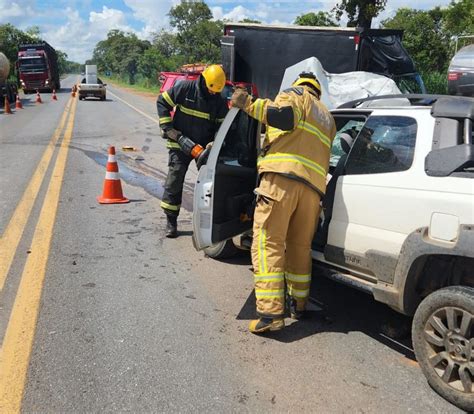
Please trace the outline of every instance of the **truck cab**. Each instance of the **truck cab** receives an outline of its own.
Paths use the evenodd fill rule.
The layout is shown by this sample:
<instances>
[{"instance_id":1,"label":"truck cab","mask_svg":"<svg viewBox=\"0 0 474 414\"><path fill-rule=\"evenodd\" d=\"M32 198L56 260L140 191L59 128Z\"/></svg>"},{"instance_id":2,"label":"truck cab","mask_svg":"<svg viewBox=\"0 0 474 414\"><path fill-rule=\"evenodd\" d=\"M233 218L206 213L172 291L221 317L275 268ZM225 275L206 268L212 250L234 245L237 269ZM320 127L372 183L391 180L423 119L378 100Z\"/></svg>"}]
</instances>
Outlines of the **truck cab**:
<instances>
[{"instance_id":1,"label":"truck cab","mask_svg":"<svg viewBox=\"0 0 474 414\"><path fill-rule=\"evenodd\" d=\"M465 409L473 410L474 358L474 279L474 147L473 143L474 99L423 95L401 95L394 97L373 97L346 104L332 111L337 127L337 134L333 144L327 191L322 203L323 211L313 243L312 254L317 273L347 284L367 293L401 313L414 316L412 336L416 355L424 373L433 388L450 401ZM207 164L200 169L195 187L193 219L194 245L200 250L240 240L241 246L250 245L254 196L253 191L257 185L256 163L261 135L261 126L246 114L234 108L229 111L216 137ZM354 139L350 144L340 140L350 132Z\"/></svg>"}]
</instances>

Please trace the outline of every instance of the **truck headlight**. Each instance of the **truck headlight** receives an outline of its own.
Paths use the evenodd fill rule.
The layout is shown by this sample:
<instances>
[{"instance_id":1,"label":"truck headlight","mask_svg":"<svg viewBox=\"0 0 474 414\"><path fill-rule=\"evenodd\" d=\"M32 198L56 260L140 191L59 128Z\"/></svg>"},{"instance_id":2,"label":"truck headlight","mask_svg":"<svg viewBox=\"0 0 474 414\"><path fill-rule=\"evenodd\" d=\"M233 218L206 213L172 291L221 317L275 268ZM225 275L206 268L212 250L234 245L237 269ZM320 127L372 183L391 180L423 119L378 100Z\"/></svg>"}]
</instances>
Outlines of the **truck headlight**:
<instances>
[{"instance_id":1,"label":"truck headlight","mask_svg":"<svg viewBox=\"0 0 474 414\"><path fill-rule=\"evenodd\" d=\"M45 83L45 85L49 84L49 80L46 80Z\"/></svg>"}]
</instances>

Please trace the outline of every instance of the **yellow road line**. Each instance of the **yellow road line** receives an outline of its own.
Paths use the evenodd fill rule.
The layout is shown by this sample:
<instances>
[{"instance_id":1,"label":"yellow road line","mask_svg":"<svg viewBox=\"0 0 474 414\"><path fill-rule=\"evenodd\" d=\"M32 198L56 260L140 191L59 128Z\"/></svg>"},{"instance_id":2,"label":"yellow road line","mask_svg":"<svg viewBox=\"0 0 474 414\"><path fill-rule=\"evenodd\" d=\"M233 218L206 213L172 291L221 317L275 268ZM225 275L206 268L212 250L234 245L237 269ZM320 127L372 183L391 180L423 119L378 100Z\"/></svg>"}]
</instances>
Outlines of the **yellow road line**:
<instances>
[{"instance_id":1,"label":"yellow road line","mask_svg":"<svg viewBox=\"0 0 474 414\"><path fill-rule=\"evenodd\" d=\"M3 234L0 238L0 293L2 290L7 276L26 225L35 202L45 175L48 168L54 152L55 146L63 130L70 107L71 101L70 99L66 105L65 109L59 124L54 133L30 181Z\"/></svg>"},{"instance_id":2,"label":"yellow road line","mask_svg":"<svg viewBox=\"0 0 474 414\"><path fill-rule=\"evenodd\" d=\"M45 276L60 193L65 170L69 146L72 136L77 100L74 100L62 143L55 164L33 238L31 252L26 261L18 290L8 324L0 355L0 413L19 413L27 376L27 372L34 338L43 284Z\"/></svg>"},{"instance_id":3,"label":"yellow road line","mask_svg":"<svg viewBox=\"0 0 474 414\"><path fill-rule=\"evenodd\" d=\"M115 94L109 91L107 93L111 94L113 96L122 102L130 107L134 110L147 118L153 122L159 125L159 121L134 106L123 99L119 97Z\"/></svg>"}]
</instances>

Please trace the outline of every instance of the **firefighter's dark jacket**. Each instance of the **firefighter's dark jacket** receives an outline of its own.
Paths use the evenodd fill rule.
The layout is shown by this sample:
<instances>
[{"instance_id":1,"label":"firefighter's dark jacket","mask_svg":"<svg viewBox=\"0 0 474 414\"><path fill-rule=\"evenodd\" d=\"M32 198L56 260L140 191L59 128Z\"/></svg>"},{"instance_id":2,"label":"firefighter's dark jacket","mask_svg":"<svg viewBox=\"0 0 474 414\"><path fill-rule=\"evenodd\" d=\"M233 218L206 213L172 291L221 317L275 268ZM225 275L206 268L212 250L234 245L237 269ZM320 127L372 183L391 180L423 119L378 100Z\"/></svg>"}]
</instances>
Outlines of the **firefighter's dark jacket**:
<instances>
[{"instance_id":1,"label":"firefighter's dark jacket","mask_svg":"<svg viewBox=\"0 0 474 414\"><path fill-rule=\"evenodd\" d=\"M191 139L195 142L204 146L213 140L214 136L228 111L227 103L223 97L219 94L212 95L207 90L204 79L202 75L196 80L192 80L182 81L168 90L159 95L157 101L157 109L161 128L165 130L172 127ZM175 109L174 117L172 118L170 112ZM169 149L173 143L169 143Z\"/></svg>"}]
</instances>

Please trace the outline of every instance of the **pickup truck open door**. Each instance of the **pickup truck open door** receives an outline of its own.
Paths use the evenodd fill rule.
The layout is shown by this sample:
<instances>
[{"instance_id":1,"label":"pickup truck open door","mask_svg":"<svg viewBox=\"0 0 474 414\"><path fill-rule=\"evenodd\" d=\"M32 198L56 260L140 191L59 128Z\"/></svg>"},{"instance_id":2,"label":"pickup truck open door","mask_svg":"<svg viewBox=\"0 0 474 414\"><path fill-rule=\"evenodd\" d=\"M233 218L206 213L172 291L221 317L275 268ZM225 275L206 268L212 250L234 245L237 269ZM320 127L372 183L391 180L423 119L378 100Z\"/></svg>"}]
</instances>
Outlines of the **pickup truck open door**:
<instances>
[{"instance_id":1,"label":"pickup truck open door","mask_svg":"<svg viewBox=\"0 0 474 414\"><path fill-rule=\"evenodd\" d=\"M243 233L252 228L252 208L254 204L254 192L257 182L257 155L260 138L260 123L239 109L231 108L217 134L206 165L202 166L199 172L194 191L193 214L193 242L196 249L200 250Z\"/></svg>"}]
</instances>

